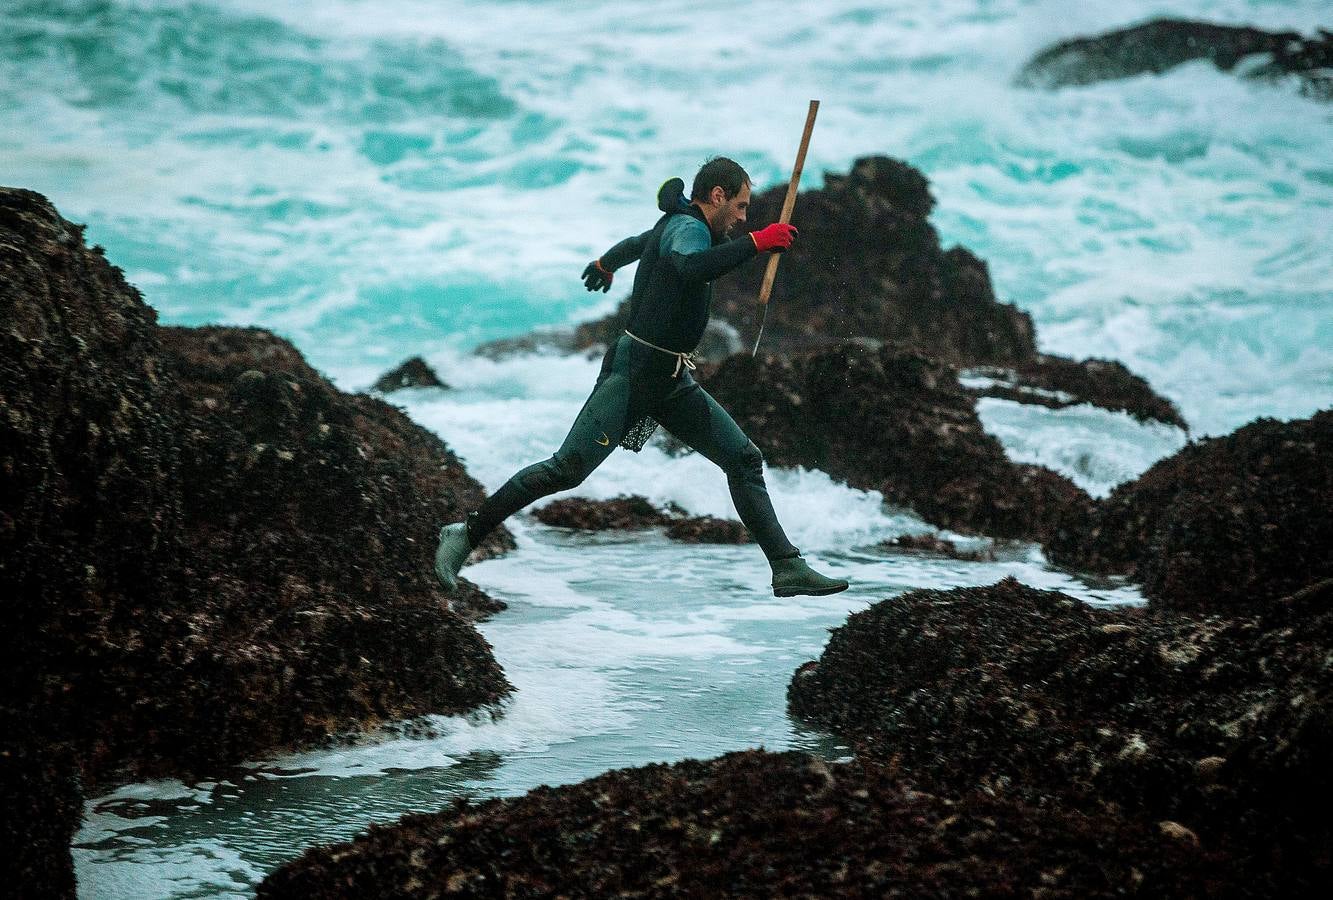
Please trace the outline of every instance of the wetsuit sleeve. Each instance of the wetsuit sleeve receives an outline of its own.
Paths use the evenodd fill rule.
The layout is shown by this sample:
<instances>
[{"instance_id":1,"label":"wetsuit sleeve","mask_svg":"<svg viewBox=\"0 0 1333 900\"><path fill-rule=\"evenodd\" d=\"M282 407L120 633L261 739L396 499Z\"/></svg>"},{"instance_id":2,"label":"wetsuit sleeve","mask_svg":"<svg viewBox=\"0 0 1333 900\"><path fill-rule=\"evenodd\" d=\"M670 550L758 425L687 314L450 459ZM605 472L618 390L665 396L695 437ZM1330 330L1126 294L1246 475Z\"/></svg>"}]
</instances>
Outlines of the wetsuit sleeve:
<instances>
[{"instance_id":1,"label":"wetsuit sleeve","mask_svg":"<svg viewBox=\"0 0 1333 900\"><path fill-rule=\"evenodd\" d=\"M677 270L685 281L711 281L730 271L755 255L757 251L753 239L747 234L713 247L707 226L693 217L677 216L668 226L663 238L663 255Z\"/></svg>"},{"instance_id":2,"label":"wetsuit sleeve","mask_svg":"<svg viewBox=\"0 0 1333 900\"><path fill-rule=\"evenodd\" d=\"M651 229L639 235L629 237L619 242L601 256L600 260L602 267L612 272L639 259L652 233Z\"/></svg>"}]
</instances>

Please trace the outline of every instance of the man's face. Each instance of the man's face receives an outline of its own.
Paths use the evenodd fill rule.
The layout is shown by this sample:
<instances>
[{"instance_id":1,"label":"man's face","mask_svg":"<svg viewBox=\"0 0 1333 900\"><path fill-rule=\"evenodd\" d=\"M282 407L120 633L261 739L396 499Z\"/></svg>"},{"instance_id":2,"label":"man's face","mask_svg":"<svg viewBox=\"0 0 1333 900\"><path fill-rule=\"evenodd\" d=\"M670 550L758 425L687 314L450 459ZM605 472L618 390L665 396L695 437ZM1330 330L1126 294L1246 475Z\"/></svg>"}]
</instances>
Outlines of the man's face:
<instances>
[{"instance_id":1,"label":"man's face","mask_svg":"<svg viewBox=\"0 0 1333 900\"><path fill-rule=\"evenodd\" d=\"M744 184L734 197L727 199L723 190L716 186L712 189L711 200L712 212L707 216L712 231L718 238L726 238L731 236L735 228L745 222L751 195L751 190L749 184Z\"/></svg>"}]
</instances>

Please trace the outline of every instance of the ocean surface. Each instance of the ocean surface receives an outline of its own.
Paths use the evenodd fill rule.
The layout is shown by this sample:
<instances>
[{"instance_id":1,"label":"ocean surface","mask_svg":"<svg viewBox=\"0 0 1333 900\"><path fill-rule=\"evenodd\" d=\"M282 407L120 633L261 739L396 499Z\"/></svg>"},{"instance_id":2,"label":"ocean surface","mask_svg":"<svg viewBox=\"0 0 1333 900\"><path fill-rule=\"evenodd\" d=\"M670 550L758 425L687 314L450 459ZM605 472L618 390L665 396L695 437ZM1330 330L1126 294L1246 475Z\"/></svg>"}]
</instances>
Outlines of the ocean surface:
<instances>
[{"instance_id":1,"label":"ocean surface","mask_svg":"<svg viewBox=\"0 0 1333 900\"><path fill-rule=\"evenodd\" d=\"M495 362L468 355L478 342L602 315L626 294L627 277L608 295L585 293L577 273L615 240L652 224L656 186L719 152L740 160L760 188L787 181L809 98L822 100L803 186L873 153L903 158L926 173L938 203L932 219L945 245L964 244L988 262L998 297L1031 313L1043 351L1119 359L1179 405L1196 436L1224 434L1257 417L1299 418L1333 403L1333 107L1300 97L1295 82L1251 83L1198 61L1164 73L1051 92L1012 88L1013 73L1048 43L1168 15L1305 32L1333 25L1327 2L1144 2L1075 6L1054 2L664 2L636 8L601 2L95 2L5 0L0 28L0 183L39 190L101 246L168 324L258 324L284 334L343 389L360 390L408 355L423 354L455 389L394 395L416 420L441 434L489 489L554 449L592 384L596 361L536 355ZM852 611L912 588L988 584L1008 574L1102 604L1142 602L1133 587L1055 570L1032 545L996 546L994 562L969 563L896 553L879 542L932 529L913 515L809 470L768 470L778 514L806 555L855 584L842 596L778 601L767 590L767 568L756 548L675 545L657 533L578 536L517 517L518 552L465 571L512 608L481 627L519 691L500 719L437 719L434 737L380 735L330 751L256 762L214 784L134 784L91 802L75 851L82 897L247 897L265 872L311 845L456 798L512 795L626 766L761 746L843 757L846 747L785 717L788 677ZM1049 464L1099 496L1184 445L1184 433L1083 406L1057 412L984 399L981 419L1016 459ZM577 493L601 498L633 491L701 513L734 517L721 473L696 457L671 458L652 445L641 454L617 453Z\"/></svg>"}]
</instances>

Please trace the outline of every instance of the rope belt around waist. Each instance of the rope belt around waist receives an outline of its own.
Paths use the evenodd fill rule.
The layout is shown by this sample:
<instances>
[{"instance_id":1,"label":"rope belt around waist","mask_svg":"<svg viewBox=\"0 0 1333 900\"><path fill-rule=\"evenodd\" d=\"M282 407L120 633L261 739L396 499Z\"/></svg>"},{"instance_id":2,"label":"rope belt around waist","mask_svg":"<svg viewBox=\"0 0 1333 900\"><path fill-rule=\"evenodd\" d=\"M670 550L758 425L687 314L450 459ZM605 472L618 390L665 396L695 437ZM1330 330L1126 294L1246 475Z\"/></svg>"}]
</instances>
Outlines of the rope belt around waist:
<instances>
[{"instance_id":1,"label":"rope belt around waist","mask_svg":"<svg viewBox=\"0 0 1333 900\"><path fill-rule=\"evenodd\" d=\"M674 351L664 348L643 339L631 333L626 329L624 333L633 340L661 352L677 357L677 362L672 374L673 378L678 376L683 365L687 370L696 370L696 365L694 359L694 353L689 353Z\"/></svg>"}]
</instances>

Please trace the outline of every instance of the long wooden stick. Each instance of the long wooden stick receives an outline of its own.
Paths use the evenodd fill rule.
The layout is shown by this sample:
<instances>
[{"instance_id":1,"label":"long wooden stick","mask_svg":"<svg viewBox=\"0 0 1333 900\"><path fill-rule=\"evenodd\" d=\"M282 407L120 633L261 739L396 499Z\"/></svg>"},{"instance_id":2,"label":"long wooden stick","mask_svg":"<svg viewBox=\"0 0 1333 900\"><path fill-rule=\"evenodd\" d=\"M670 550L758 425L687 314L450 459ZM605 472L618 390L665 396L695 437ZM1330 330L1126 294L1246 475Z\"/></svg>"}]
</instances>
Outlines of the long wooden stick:
<instances>
[{"instance_id":1,"label":"long wooden stick","mask_svg":"<svg viewBox=\"0 0 1333 900\"><path fill-rule=\"evenodd\" d=\"M811 100L798 152L779 221L784 224L789 223L796 199L800 180L809 143L815 122L820 100ZM769 259L758 298L759 305L766 319L766 310L779 263L780 254L774 252ZM756 355L763 329L762 319L752 356Z\"/></svg>"}]
</instances>

